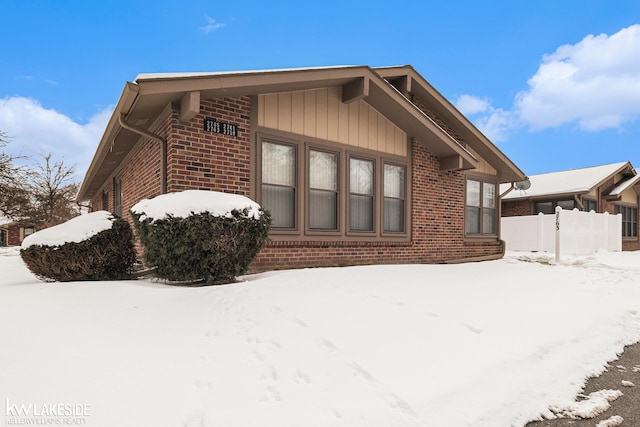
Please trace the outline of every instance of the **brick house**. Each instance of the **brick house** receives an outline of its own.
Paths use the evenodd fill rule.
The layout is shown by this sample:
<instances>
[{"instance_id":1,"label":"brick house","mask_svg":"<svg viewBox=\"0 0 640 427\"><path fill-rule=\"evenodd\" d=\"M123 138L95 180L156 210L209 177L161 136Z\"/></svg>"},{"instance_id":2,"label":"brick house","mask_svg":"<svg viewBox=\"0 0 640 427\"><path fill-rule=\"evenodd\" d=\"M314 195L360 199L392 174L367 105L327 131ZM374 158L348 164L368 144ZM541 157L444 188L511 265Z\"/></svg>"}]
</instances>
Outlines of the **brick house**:
<instances>
[{"instance_id":1,"label":"brick house","mask_svg":"<svg viewBox=\"0 0 640 427\"><path fill-rule=\"evenodd\" d=\"M287 268L385 263L431 263L499 258L505 249L499 233L500 206L498 184L524 180L524 174L411 66L380 68L355 66L301 69L220 73L144 74L126 84L81 187L78 200L89 201L93 210L107 209L131 221L129 208L141 199L188 189L204 189L242 194L254 199L272 213L273 222L269 240L252 265L252 271Z\"/></svg>"},{"instance_id":2,"label":"brick house","mask_svg":"<svg viewBox=\"0 0 640 427\"><path fill-rule=\"evenodd\" d=\"M541 212L547 214L555 213L556 205L566 209L576 209L622 215L622 250L640 250L640 242L638 236L638 207L640 203L640 177L629 161L593 167L535 175L528 177L531 185L527 190L514 189L502 197L502 216L511 216L534 215ZM502 184L501 194L508 190L510 186Z\"/></svg>"},{"instance_id":3,"label":"brick house","mask_svg":"<svg viewBox=\"0 0 640 427\"><path fill-rule=\"evenodd\" d=\"M0 219L0 246L19 246L26 237L36 231L35 227L31 226L26 226L18 222L1 218Z\"/></svg>"}]
</instances>

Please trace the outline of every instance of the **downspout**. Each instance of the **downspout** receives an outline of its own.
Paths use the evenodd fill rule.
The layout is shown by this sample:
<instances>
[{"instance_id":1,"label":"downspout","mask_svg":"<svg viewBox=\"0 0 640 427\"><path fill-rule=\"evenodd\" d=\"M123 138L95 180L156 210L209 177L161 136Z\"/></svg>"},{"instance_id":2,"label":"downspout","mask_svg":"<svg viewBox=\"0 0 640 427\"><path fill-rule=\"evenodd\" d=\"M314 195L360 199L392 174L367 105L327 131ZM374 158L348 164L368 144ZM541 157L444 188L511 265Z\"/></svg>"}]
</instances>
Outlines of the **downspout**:
<instances>
[{"instance_id":1,"label":"downspout","mask_svg":"<svg viewBox=\"0 0 640 427\"><path fill-rule=\"evenodd\" d=\"M501 201L505 195L506 196L509 193L514 189L515 189L515 182L511 182L511 184L510 186L504 193L500 194L499 199Z\"/></svg>"},{"instance_id":2,"label":"downspout","mask_svg":"<svg viewBox=\"0 0 640 427\"><path fill-rule=\"evenodd\" d=\"M124 113L121 113L118 118L118 121L121 127L135 133L159 142L161 146L161 165L160 169L161 189L161 194L167 194L167 141L158 135L126 122Z\"/></svg>"}]
</instances>

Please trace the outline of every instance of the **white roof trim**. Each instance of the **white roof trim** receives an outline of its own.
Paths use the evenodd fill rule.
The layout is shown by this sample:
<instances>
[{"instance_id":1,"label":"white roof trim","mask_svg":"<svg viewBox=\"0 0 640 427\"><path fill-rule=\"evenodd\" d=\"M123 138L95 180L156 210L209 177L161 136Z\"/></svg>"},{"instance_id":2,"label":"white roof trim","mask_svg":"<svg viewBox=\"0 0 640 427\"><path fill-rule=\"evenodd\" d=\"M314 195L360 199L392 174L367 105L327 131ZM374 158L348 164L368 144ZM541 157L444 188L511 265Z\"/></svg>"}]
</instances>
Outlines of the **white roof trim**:
<instances>
[{"instance_id":1,"label":"white roof trim","mask_svg":"<svg viewBox=\"0 0 640 427\"><path fill-rule=\"evenodd\" d=\"M609 195L614 196L619 196L625 191L636 184L636 183L640 182L640 175L636 175L636 176L630 178L619 183L613 190L609 192Z\"/></svg>"},{"instance_id":2,"label":"white roof trim","mask_svg":"<svg viewBox=\"0 0 640 427\"><path fill-rule=\"evenodd\" d=\"M345 65L343 66L313 67L291 68L278 69L258 70L230 71L210 72L187 72L165 73L144 73L138 74L134 80L136 82L143 80L166 79L174 79L200 77L210 77L236 75L259 74L265 74L281 72L309 71L316 70L336 69L355 68L365 67L367 66L349 65Z\"/></svg>"}]
</instances>

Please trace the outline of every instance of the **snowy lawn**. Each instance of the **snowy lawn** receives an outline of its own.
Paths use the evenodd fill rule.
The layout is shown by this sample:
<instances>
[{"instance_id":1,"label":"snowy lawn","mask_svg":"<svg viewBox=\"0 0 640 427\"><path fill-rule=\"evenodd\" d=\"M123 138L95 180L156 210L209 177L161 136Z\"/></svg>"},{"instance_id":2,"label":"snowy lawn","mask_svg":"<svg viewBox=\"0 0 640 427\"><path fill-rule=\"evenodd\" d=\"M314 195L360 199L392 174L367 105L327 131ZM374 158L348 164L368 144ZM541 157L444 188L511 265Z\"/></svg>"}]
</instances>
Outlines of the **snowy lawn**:
<instances>
[{"instance_id":1,"label":"snowy lawn","mask_svg":"<svg viewBox=\"0 0 640 427\"><path fill-rule=\"evenodd\" d=\"M282 271L244 277L240 284L198 288L173 287L147 280L113 282L41 283L26 271L16 251L4 249L0 253L0 375L1 425L45 418L53 423L82 423L89 426L470 426L519 426L548 412L548 408L569 406L588 376L601 372L624 346L640 340L640 253L608 253L573 259L560 265L544 264L552 256L510 253L504 260L471 264L380 266Z\"/></svg>"}]
</instances>

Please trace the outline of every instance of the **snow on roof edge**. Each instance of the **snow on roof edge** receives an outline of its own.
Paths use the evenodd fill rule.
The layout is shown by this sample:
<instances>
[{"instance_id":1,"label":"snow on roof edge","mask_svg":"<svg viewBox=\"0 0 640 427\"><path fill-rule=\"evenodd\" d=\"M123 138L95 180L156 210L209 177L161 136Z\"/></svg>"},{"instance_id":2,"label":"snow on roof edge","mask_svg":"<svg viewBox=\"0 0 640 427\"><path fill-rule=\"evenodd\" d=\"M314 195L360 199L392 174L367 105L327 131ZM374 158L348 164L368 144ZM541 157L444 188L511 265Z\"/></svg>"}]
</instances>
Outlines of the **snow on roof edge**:
<instances>
[{"instance_id":1,"label":"snow on roof edge","mask_svg":"<svg viewBox=\"0 0 640 427\"><path fill-rule=\"evenodd\" d=\"M530 189L525 191L520 191L514 190L503 197L503 200L513 200L525 198L549 196L572 193L583 193L588 192L594 187L609 176L613 174L630 162L619 162L609 164L552 172L541 174L532 175L528 177L531 183ZM507 190L509 184L503 184L500 189L502 193Z\"/></svg>"},{"instance_id":2,"label":"snow on roof edge","mask_svg":"<svg viewBox=\"0 0 640 427\"><path fill-rule=\"evenodd\" d=\"M640 175L636 175L636 176L630 178L626 180L621 181L616 187L609 192L609 195L616 196L621 194L629 188L636 184L636 183L640 182Z\"/></svg>"},{"instance_id":3,"label":"snow on roof edge","mask_svg":"<svg viewBox=\"0 0 640 427\"><path fill-rule=\"evenodd\" d=\"M176 78L204 77L212 77L228 75L259 74L281 72L310 71L314 70L335 69L366 67L366 65L338 65L336 66L327 66L307 67L291 68L271 69L249 70L236 70L212 72L186 72L164 73L144 73L138 74L134 80L135 83L141 80L166 79Z\"/></svg>"}]
</instances>

